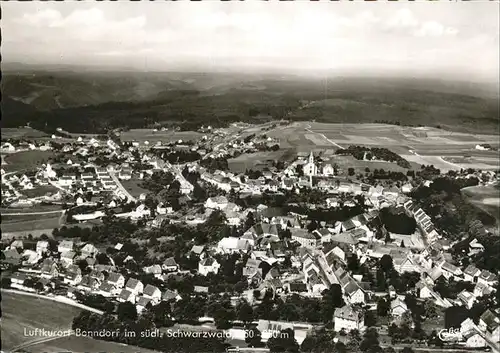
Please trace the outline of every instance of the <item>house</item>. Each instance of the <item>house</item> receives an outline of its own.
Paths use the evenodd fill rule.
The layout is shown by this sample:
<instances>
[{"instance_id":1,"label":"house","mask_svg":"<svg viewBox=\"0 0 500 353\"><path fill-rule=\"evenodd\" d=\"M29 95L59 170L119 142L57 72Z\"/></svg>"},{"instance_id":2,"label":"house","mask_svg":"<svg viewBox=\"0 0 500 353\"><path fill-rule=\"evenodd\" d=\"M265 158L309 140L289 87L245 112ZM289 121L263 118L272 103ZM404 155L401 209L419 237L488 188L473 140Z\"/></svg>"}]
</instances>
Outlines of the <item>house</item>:
<instances>
[{"instance_id":1,"label":"house","mask_svg":"<svg viewBox=\"0 0 500 353\"><path fill-rule=\"evenodd\" d=\"M355 329L359 331L364 330L364 316L363 312L359 309L349 305L345 305L344 307L340 308L336 308L334 314L334 329L338 332L342 330L349 332Z\"/></svg>"},{"instance_id":2,"label":"house","mask_svg":"<svg viewBox=\"0 0 500 353\"><path fill-rule=\"evenodd\" d=\"M65 268L74 263L74 260L76 256L75 252L71 251L69 251L61 253L60 258L61 265Z\"/></svg>"},{"instance_id":3,"label":"house","mask_svg":"<svg viewBox=\"0 0 500 353\"><path fill-rule=\"evenodd\" d=\"M394 319L398 320L402 317L404 313L408 311L408 308L405 302L399 298L397 298L391 302L391 314Z\"/></svg>"},{"instance_id":4,"label":"house","mask_svg":"<svg viewBox=\"0 0 500 353\"><path fill-rule=\"evenodd\" d=\"M478 277L478 278L477 282L491 287L495 285L495 284L498 280L497 276L487 270L483 270Z\"/></svg>"},{"instance_id":5,"label":"house","mask_svg":"<svg viewBox=\"0 0 500 353\"><path fill-rule=\"evenodd\" d=\"M81 250L81 255L83 258L92 257L93 257L98 254L99 251L98 250L93 244L87 243Z\"/></svg>"},{"instance_id":6,"label":"house","mask_svg":"<svg viewBox=\"0 0 500 353\"><path fill-rule=\"evenodd\" d=\"M432 294L433 290L431 285L421 280L421 281L418 282L415 287L416 289L418 298L423 299L427 299L432 298Z\"/></svg>"},{"instance_id":7,"label":"house","mask_svg":"<svg viewBox=\"0 0 500 353\"><path fill-rule=\"evenodd\" d=\"M22 263L23 266L28 266L35 265L41 258L41 254L37 253L37 252L32 250L26 249L21 255L23 260Z\"/></svg>"},{"instance_id":8,"label":"house","mask_svg":"<svg viewBox=\"0 0 500 353\"><path fill-rule=\"evenodd\" d=\"M177 301L182 299L182 297L175 291L174 291L167 289L162 295L162 296L161 300L164 301L176 300Z\"/></svg>"},{"instance_id":9,"label":"house","mask_svg":"<svg viewBox=\"0 0 500 353\"><path fill-rule=\"evenodd\" d=\"M199 261L198 268L198 273L204 276L206 276L210 273L212 273L217 274L220 267L220 265L215 259L211 257L207 257L207 258L202 259Z\"/></svg>"},{"instance_id":10,"label":"house","mask_svg":"<svg viewBox=\"0 0 500 353\"><path fill-rule=\"evenodd\" d=\"M125 284L125 279L123 275L119 273L115 272L110 272L107 279L107 282L111 284L117 288L123 288Z\"/></svg>"},{"instance_id":11,"label":"house","mask_svg":"<svg viewBox=\"0 0 500 353\"><path fill-rule=\"evenodd\" d=\"M136 309L138 314L142 313L147 306L147 305L151 303L153 305L152 300L150 297L142 296L137 298L136 299Z\"/></svg>"},{"instance_id":12,"label":"house","mask_svg":"<svg viewBox=\"0 0 500 353\"><path fill-rule=\"evenodd\" d=\"M465 342L465 346L468 348L482 348L486 346L486 340L475 330L471 330L462 334L463 339Z\"/></svg>"},{"instance_id":13,"label":"house","mask_svg":"<svg viewBox=\"0 0 500 353\"><path fill-rule=\"evenodd\" d=\"M82 278L81 282L77 285L77 289L83 291L89 292L97 290L101 284L99 280L88 275L84 275Z\"/></svg>"},{"instance_id":14,"label":"house","mask_svg":"<svg viewBox=\"0 0 500 353\"><path fill-rule=\"evenodd\" d=\"M227 237L220 240L217 245L217 252L228 253L247 252L251 249L250 241L247 239L238 238L234 237Z\"/></svg>"},{"instance_id":15,"label":"house","mask_svg":"<svg viewBox=\"0 0 500 353\"><path fill-rule=\"evenodd\" d=\"M60 274L59 273L57 265L55 261L49 258L46 258L42 264L41 271L41 277L46 278L52 278L56 277Z\"/></svg>"},{"instance_id":16,"label":"house","mask_svg":"<svg viewBox=\"0 0 500 353\"><path fill-rule=\"evenodd\" d=\"M292 282L290 283L286 283L285 285L285 289L290 293L301 294L303 295L308 293L307 285L305 283L301 282Z\"/></svg>"},{"instance_id":17,"label":"house","mask_svg":"<svg viewBox=\"0 0 500 353\"><path fill-rule=\"evenodd\" d=\"M5 260L4 258L3 262L13 265L17 265L21 263L21 254L19 254L18 250L14 248L15 249L4 250L3 253Z\"/></svg>"},{"instance_id":18,"label":"house","mask_svg":"<svg viewBox=\"0 0 500 353\"><path fill-rule=\"evenodd\" d=\"M174 272L178 270L180 268L173 257L170 257L166 259L165 260L162 265L162 267L163 271L170 272Z\"/></svg>"},{"instance_id":19,"label":"house","mask_svg":"<svg viewBox=\"0 0 500 353\"><path fill-rule=\"evenodd\" d=\"M74 265L70 265L67 269L65 274L64 277L63 282L72 286L76 286L78 284L82 281L82 275L81 270L78 266Z\"/></svg>"},{"instance_id":20,"label":"house","mask_svg":"<svg viewBox=\"0 0 500 353\"><path fill-rule=\"evenodd\" d=\"M207 293L209 292L209 288L205 286L194 286L194 292L197 293Z\"/></svg>"},{"instance_id":21,"label":"house","mask_svg":"<svg viewBox=\"0 0 500 353\"><path fill-rule=\"evenodd\" d=\"M476 238L474 238L469 244L469 256L475 255L484 251L484 246L478 242Z\"/></svg>"},{"instance_id":22,"label":"house","mask_svg":"<svg viewBox=\"0 0 500 353\"><path fill-rule=\"evenodd\" d=\"M215 209L222 210L226 208L229 202L227 198L223 196L219 196L215 197L212 197L207 199L204 205L206 208L211 209Z\"/></svg>"},{"instance_id":23,"label":"house","mask_svg":"<svg viewBox=\"0 0 500 353\"><path fill-rule=\"evenodd\" d=\"M343 289L345 297L346 297L346 301L351 304L355 304L360 303L364 304L366 301L366 296L365 292L361 288L356 281L352 280L343 288Z\"/></svg>"},{"instance_id":24,"label":"house","mask_svg":"<svg viewBox=\"0 0 500 353\"><path fill-rule=\"evenodd\" d=\"M334 175L334 169L332 165L330 164L325 164L322 169L322 172L323 176L330 176Z\"/></svg>"},{"instance_id":25,"label":"house","mask_svg":"<svg viewBox=\"0 0 500 353\"><path fill-rule=\"evenodd\" d=\"M458 294L457 299L462 303L469 309L471 309L476 299L475 298L474 294L465 290L464 290Z\"/></svg>"},{"instance_id":26,"label":"house","mask_svg":"<svg viewBox=\"0 0 500 353\"><path fill-rule=\"evenodd\" d=\"M464 271L463 270L464 277L464 281L471 282L475 283L481 273L481 270L480 270L473 265L468 265Z\"/></svg>"},{"instance_id":27,"label":"house","mask_svg":"<svg viewBox=\"0 0 500 353\"><path fill-rule=\"evenodd\" d=\"M496 314L492 311L492 310L488 309L480 316L479 323L479 329L484 332L490 333L491 334L500 332L500 320ZM498 336L496 338L498 343L498 340L499 342Z\"/></svg>"},{"instance_id":28,"label":"house","mask_svg":"<svg viewBox=\"0 0 500 353\"><path fill-rule=\"evenodd\" d=\"M102 282L100 286L99 287L99 294L105 297L112 297L119 294L121 291L112 284L108 282Z\"/></svg>"},{"instance_id":29,"label":"house","mask_svg":"<svg viewBox=\"0 0 500 353\"><path fill-rule=\"evenodd\" d=\"M395 257L393 260L394 269L399 273L401 274L407 272L419 272L420 268L413 260L411 257L407 256L403 257Z\"/></svg>"},{"instance_id":30,"label":"house","mask_svg":"<svg viewBox=\"0 0 500 353\"><path fill-rule=\"evenodd\" d=\"M120 293L117 299L120 302L130 302L134 304L135 304L136 296L133 292L127 289L123 289Z\"/></svg>"},{"instance_id":31,"label":"house","mask_svg":"<svg viewBox=\"0 0 500 353\"><path fill-rule=\"evenodd\" d=\"M321 245L321 236L316 233L310 233L305 229L291 229L291 239L297 242L302 245L300 246L314 248L320 245Z\"/></svg>"},{"instance_id":32,"label":"house","mask_svg":"<svg viewBox=\"0 0 500 353\"><path fill-rule=\"evenodd\" d=\"M148 274L153 274L155 278L160 278L162 274L162 268L160 265L156 264L155 265L149 266L143 268L143 271Z\"/></svg>"},{"instance_id":33,"label":"house","mask_svg":"<svg viewBox=\"0 0 500 353\"><path fill-rule=\"evenodd\" d=\"M63 253L73 251L74 246L74 242L69 240L64 240L60 242L58 246L58 251L59 253Z\"/></svg>"},{"instance_id":34,"label":"house","mask_svg":"<svg viewBox=\"0 0 500 353\"><path fill-rule=\"evenodd\" d=\"M160 290L155 286L149 284L144 288L143 295L143 296L149 298L151 301L153 305L155 305L161 301L162 294Z\"/></svg>"},{"instance_id":35,"label":"house","mask_svg":"<svg viewBox=\"0 0 500 353\"><path fill-rule=\"evenodd\" d=\"M125 286L125 290L127 290L131 292L135 295L139 295L138 294L143 292L143 290L144 286L142 282L138 280L130 277Z\"/></svg>"},{"instance_id":36,"label":"house","mask_svg":"<svg viewBox=\"0 0 500 353\"><path fill-rule=\"evenodd\" d=\"M460 328L460 332L463 334L468 331L477 329L477 326L471 318L467 318L461 323Z\"/></svg>"},{"instance_id":37,"label":"house","mask_svg":"<svg viewBox=\"0 0 500 353\"><path fill-rule=\"evenodd\" d=\"M194 245L190 251L190 255L194 255L200 257L198 258L202 258L204 254L205 246L203 245Z\"/></svg>"},{"instance_id":38,"label":"house","mask_svg":"<svg viewBox=\"0 0 500 353\"><path fill-rule=\"evenodd\" d=\"M446 279L455 278L455 279L460 277L464 273L462 273L461 269L450 263L445 261L441 266L441 270L443 275Z\"/></svg>"},{"instance_id":39,"label":"house","mask_svg":"<svg viewBox=\"0 0 500 353\"><path fill-rule=\"evenodd\" d=\"M246 231L245 234L249 234L253 235L253 238L274 238L279 239L277 224L259 223L253 226Z\"/></svg>"}]
</instances>

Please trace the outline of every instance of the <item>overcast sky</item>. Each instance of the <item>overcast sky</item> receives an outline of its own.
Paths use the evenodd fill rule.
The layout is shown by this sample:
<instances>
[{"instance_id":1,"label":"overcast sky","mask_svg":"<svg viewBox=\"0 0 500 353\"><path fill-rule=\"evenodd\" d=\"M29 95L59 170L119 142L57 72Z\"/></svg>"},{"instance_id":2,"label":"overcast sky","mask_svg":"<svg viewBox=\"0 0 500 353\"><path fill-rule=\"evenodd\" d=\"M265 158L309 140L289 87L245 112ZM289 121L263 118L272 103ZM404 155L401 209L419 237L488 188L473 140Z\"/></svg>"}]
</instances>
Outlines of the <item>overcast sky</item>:
<instances>
[{"instance_id":1,"label":"overcast sky","mask_svg":"<svg viewBox=\"0 0 500 353\"><path fill-rule=\"evenodd\" d=\"M199 66L205 68L256 68L301 70L364 71L383 72L396 70L417 73L429 73L436 76L454 74L459 78L494 81L499 76L499 4L495 2L362 3L350 2L259 2L255 1L235 2L204 1L200 2L68 2L2 2L2 59L7 62L55 64L93 64L124 66L153 70L174 68L182 64Z\"/></svg>"}]
</instances>

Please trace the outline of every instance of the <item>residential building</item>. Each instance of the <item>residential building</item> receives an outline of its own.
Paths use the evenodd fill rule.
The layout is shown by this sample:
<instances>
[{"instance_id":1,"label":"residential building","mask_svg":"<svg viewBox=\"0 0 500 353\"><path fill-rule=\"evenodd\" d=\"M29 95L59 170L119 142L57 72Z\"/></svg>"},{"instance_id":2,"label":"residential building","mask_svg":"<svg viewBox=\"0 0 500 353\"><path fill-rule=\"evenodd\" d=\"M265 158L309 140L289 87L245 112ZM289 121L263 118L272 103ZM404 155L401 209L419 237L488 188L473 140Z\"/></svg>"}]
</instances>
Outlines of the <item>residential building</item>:
<instances>
[{"instance_id":1,"label":"residential building","mask_svg":"<svg viewBox=\"0 0 500 353\"><path fill-rule=\"evenodd\" d=\"M364 316L363 312L359 309L349 305L345 305L344 307L340 308L336 308L334 314L334 328L336 332L343 330L349 332L354 329L360 331L361 331L365 328L364 323Z\"/></svg>"}]
</instances>

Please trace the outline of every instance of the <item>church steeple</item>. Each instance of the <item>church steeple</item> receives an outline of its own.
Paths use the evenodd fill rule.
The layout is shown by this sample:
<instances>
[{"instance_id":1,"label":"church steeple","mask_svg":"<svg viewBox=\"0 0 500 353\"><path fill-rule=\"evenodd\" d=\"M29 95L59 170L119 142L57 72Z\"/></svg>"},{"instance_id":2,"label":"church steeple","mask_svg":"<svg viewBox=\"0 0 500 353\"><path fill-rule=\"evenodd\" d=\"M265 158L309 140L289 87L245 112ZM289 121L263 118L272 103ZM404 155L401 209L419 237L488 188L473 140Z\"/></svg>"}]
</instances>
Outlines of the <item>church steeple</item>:
<instances>
[{"instance_id":1,"label":"church steeple","mask_svg":"<svg viewBox=\"0 0 500 353\"><path fill-rule=\"evenodd\" d=\"M309 159L309 163L313 164L314 162L314 158L313 151L311 151L310 154Z\"/></svg>"}]
</instances>

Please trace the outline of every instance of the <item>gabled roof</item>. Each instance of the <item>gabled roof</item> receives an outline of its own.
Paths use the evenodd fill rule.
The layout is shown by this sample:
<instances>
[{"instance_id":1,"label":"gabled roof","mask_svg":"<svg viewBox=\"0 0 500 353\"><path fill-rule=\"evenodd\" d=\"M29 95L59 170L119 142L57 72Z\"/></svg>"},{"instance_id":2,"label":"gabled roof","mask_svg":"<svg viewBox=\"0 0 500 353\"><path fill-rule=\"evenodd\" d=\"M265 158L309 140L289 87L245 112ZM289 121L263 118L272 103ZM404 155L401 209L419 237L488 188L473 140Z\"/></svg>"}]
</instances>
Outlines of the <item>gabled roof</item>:
<instances>
[{"instance_id":1,"label":"gabled roof","mask_svg":"<svg viewBox=\"0 0 500 353\"><path fill-rule=\"evenodd\" d=\"M148 303L152 302L151 301L151 298L142 296L137 299L136 304L138 306L146 307Z\"/></svg>"},{"instance_id":2,"label":"gabled roof","mask_svg":"<svg viewBox=\"0 0 500 353\"><path fill-rule=\"evenodd\" d=\"M124 287L132 289L136 289L140 281L134 278L129 278L129 279Z\"/></svg>"},{"instance_id":3,"label":"gabled roof","mask_svg":"<svg viewBox=\"0 0 500 353\"><path fill-rule=\"evenodd\" d=\"M156 292L160 290L155 286L148 284L147 284L143 291L144 296L145 295L151 296Z\"/></svg>"},{"instance_id":4,"label":"gabled roof","mask_svg":"<svg viewBox=\"0 0 500 353\"><path fill-rule=\"evenodd\" d=\"M121 277L123 277L123 275L119 273L114 272L110 272L107 281L114 283L118 282Z\"/></svg>"},{"instance_id":5,"label":"gabled roof","mask_svg":"<svg viewBox=\"0 0 500 353\"><path fill-rule=\"evenodd\" d=\"M340 308L336 308L334 313L334 317L339 318L346 320L357 321L361 319L362 317L362 312L359 310L354 308L354 307L347 305L343 306L345 307Z\"/></svg>"},{"instance_id":6,"label":"gabled roof","mask_svg":"<svg viewBox=\"0 0 500 353\"><path fill-rule=\"evenodd\" d=\"M163 263L164 266L170 266L168 267L172 266L170 267L178 266L174 258L172 257L170 257L166 259L165 260Z\"/></svg>"},{"instance_id":7,"label":"gabled roof","mask_svg":"<svg viewBox=\"0 0 500 353\"><path fill-rule=\"evenodd\" d=\"M119 297L119 298L123 300L127 300L132 296L132 292L126 289L124 289L120 292Z\"/></svg>"}]
</instances>

